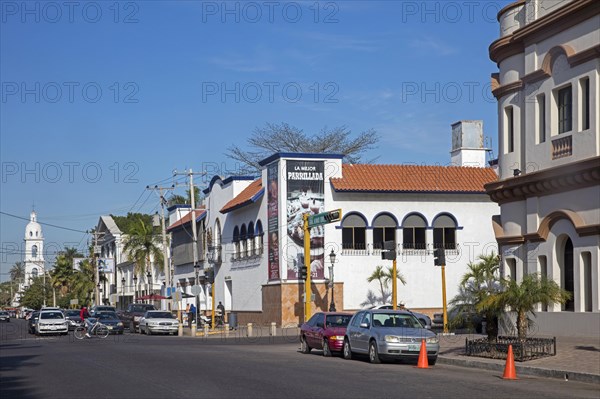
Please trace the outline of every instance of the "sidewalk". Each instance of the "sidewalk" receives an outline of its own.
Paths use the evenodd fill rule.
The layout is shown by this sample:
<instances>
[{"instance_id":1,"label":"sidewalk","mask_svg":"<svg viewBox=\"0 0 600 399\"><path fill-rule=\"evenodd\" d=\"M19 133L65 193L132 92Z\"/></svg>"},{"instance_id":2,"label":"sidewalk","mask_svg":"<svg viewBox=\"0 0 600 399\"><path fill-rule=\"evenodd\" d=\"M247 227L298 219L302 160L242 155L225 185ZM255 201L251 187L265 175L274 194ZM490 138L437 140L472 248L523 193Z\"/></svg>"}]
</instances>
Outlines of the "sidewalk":
<instances>
[{"instance_id":1,"label":"sidewalk","mask_svg":"<svg viewBox=\"0 0 600 399\"><path fill-rule=\"evenodd\" d=\"M600 384L600 337L556 337L557 343L557 355L523 362L515 362L517 377L526 375L573 380L590 383ZM437 363L466 367L494 370L502 374L507 361L500 359L489 359L465 355L465 339L484 337L480 335L459 334L455 335L445 335L439 334L441 348ZM240 326L235 330L230 330L227 336L224 330L210 331L207 338L236 339L247 336L247 326ZM299 335L299 328L276 328L276 337L284 337L290 342ZM271 337L270 327L254 325L252 337ZM191 331L188 327L183 329L184 336L191 337ZM203 337L203 331L197 331L197 337Z\"/></svg>"},{"instance_id":2,"label":"sidewalk","mask_svg":"<svg viewBox=\"0 0 600 399\"><path fill-rule=\"evenodd\" d=\"M523 362L515 362L517 375L532 375L553 378L567 379L591 383L600 384L600 337L556 337L557 343L557 355ZM441 348L438 359L438 363L467 367L481 368L503 372L506 361L501 359L489 359L465 355L465 339L475 337L472 335L450 335L446 336L439 334ZM476 337L484 337L477 335Z\"/></svg>"}]
</instances>

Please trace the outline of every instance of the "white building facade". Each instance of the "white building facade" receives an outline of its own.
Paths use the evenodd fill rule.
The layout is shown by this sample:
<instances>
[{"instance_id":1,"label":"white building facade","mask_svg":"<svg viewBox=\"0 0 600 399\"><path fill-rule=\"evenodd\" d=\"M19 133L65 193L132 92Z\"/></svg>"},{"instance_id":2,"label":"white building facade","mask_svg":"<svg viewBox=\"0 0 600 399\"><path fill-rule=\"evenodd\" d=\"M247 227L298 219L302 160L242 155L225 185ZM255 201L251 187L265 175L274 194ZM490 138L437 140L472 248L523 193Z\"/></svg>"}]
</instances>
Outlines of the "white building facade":
<instances>
[{"instance_id":1,"label":"white building facade","mask_svg":"<svg viewBox=\"0 0 600 399\"><path fill-rule=\"evenodd\" d=\"M111 216L100 216L95 232L98 236L98 244L95 248L97 263L101 260L109 260L107 268L101 272L102 276L100 283L100 303L107 304L123 309L130 303L134 302L138 297L151 293L160 294L164 293L164 268L163 263L158 263L151 257L151 265L145 274L136 274L134 264L124 249L128 235L121 231ZM154 303L165 310L167 305L163 300L162 303Z\"/></svg>"},{"instance_id":2,"label":"white building facade","mask_svg":"<svg viewBox=\"0 0 600 399\"><path fill-rule=\"evenodd\" d=\"M304 263L302 221L303 213L313 214L342 208L342 220L311 229L312 311L328 309L332 299L331 281L333 276L336 310L355 310L382 300L378 282L367 283L367 279L379 265L387 267L393 264L380 258L383 241L395 241L398 270L406 279L406 285L399 284L398 299L410 308L430 313L442 308L441 270L433 262L433 248L442 247L446 250L446 287L449 300L458 293L458 284L469 262L475 262L480 254L498 253L493 229L487 221L498 212L498 207L485 192L484 184L497 180L495 172L485 166L485 153L480 121L464 121L453 126L452 158L468 162L469 166L357 165L342 164L342 155L278 153L262 161L261 177L214 177L206 191L203 206L206 214L202 215L199 239L206 242L199 249L198 268L202 276L207 269L215 270L215 301L224 303L227 312L235 312L239 323L276 323L283 326L302 322L304 283L298 273ZM188 265L175 266L175 281L185 282L192 275ZM330 253L336 254L332 277L330 273ZM460 154L462 148L469 152Z\"/></svg>"},{"instance_id":3,"label":"white building facade","mask_svg":"<svg viewBox=\"0 0 600 399\"><path fill-rule=\"evenodd\" d=\"M545 308L539 307L536 320L538 330L543 333L598 336L600 332L600 276L598 267L600 256L600 103L600 3L592 0L521 0L506 6L499 14L501 37L490 45L490 58L498 64L499 72L492 75L493 94L498 99L499 181L486 186L491 198L501 206L501 213L492 220L500 249L503 275L520 281L525 274L538 273L554 280L574 297L565 304Z\"/></svg>"}]
</instances>

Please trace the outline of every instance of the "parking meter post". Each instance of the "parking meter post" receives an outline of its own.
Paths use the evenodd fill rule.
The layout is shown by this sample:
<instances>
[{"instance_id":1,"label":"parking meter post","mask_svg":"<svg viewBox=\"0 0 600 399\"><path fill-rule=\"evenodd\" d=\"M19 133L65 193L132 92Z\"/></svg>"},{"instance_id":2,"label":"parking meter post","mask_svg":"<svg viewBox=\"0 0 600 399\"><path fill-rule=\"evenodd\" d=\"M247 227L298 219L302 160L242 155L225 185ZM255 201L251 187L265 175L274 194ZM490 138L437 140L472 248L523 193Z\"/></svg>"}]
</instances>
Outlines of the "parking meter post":
<instances>
[{"instance_id":1,"label":"parking meter post","mask_svg":"<svg viewBox=\"0 0 600 399\"><path fill-rule=\"evenodd\" d=\"M183 324L180 320L178 327L178 336L182 337L183 335Z\"/></svg>"},{"instance_id":2,"label":"parking meter post","mask_svg":"<svg viewBox=\"0 0 600 399\"><path fill-rule=\"evenodd\" d=\"M207 337L208 337L209 333L209 327L206 323L204 326L204 336Z\"/></svg>"},{"instance_id":3,"label":"parking meter post","mask_svg":"<svg viewBox=\"0 0 600 399\"><path fill-rule=\"evenodd\" d=\"M191 328L191 336L194 337L196 336L197 330L197 325L195 321L192 321Z\"/></svg>"}]
</instances>

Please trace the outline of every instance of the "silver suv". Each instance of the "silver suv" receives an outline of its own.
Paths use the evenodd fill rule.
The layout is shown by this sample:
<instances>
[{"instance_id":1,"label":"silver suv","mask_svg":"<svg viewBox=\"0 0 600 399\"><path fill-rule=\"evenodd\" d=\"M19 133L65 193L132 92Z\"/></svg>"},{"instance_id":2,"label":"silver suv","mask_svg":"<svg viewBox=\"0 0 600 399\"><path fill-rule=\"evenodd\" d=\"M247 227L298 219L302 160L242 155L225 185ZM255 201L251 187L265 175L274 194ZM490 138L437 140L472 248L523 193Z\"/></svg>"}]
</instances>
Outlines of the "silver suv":
<instances>
[{"instance_id":1,"label":"silver suv","mask_svg":"<svg viewBox=\"0 0 600 399\"><path fill-rule=\"evenodd\" d=\"M439 340L436 334L430 330L425 328L413 314L407 311L377 309L361 310L355 314L347 327L344 339L343 354L344 359L351 359L354 354L368 354L371 363L379 363L384 359L410 359L417 360L420 353L421 343L425 341L428 363L433 366L437 360L439 349Z\"/></svg>"}]
</instances>

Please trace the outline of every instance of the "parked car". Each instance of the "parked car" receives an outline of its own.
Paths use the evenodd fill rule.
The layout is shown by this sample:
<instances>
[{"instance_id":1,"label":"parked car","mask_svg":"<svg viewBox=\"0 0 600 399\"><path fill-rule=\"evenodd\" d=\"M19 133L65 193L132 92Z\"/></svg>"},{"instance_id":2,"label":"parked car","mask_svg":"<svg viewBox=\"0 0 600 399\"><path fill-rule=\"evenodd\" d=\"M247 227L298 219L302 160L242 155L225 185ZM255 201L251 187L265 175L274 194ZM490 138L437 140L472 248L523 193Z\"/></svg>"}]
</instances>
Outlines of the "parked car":
<instances>
[{"instance_id":1,"label":"parked car","mask_svg":"<svg viewBox=\"0 0 600 399\"><path fill-rule=\"evenodd\" d=\"M139 321L139 332L144 333L148 335L161 333L164 334L176 334L178 331L179 321L174 317L172 313L168 311L150 310L145 313L143 317Z\"/></svg>"},{"instance_id":2,"label":"parked car","mask_svg":"<svg viewBox=\"0 0 600 399\"><path fill-rule=\"evenodd\" d=\"M410 359L417 360L420 353L421 342L425 339L428 361L430 365L434 365L437 360L439 349L439 339L435 333L425 328L413 314L407 311L395 310L383 310L370 309L357 312L351 320L346 330L343 347L343 357L350 360L354 354L368 354L370 363L379 363L383 360L392 359Z\"/></svg>"},{"instance_id":3,"label":"parked car","mask_svg":"<svg viewBox=\"0 0 600 399\"><path fill-rule=\"evenodd\" d=\"M39 318L36 327L36 335L49 334L61 334L65 335L68 334L68 323L63 313L59 310L44 310L39 312Z\"/></svg>"},{"instance_id":4,"label":"parked car","mask_svg":"<svg viewBox=\"0 0 600 399\"><path fill-rule=\"evenodd\" d=\"M147 311L152 310L156 310L155 306L151 304L133 303L129 304L127 310L121 312L117 312L119 317L125 326L129 328L130 332L135 333L139 323L139 321L144 315Z\"/></svg>"},{"instance_id":5,"label":"parked car","mask_svg":"<svg viewBox=\"0 0 600 399\"><path fill-rule=\"evenodd\" d=\"M29 334L34 334L36 333L36 329L37 323L39 316L40 311L32 311L28 316L28 330Z\"/></svg>"},{"instance_id":6,"label":"parked car","mask_svg":"<svg viewBox=\"0 0 600 399\"><path fill-rule=\"evenodd\" d=\"M75 330L76 328L82 324L80 317L80 310L64 310L63 313L68 323L68 327L69 331Z\"/></svg>"},{"instance_id":7,"label":"parked car","mask_svg":"<svg viewBox=\"0 0 600 399\"><path fill-rule=\"evenodd\" d=\"M405 310L410 312L417 317L417 318L425 328L431 329L432 327L432 322L431 318L427 315L422 313L417 312L407 309L402 309L401 306L396 308L398 309L396 310ZM393 305L389 304L385 304L383 305L378 305L370 307L369 309L393 309Z\"/></svg>"},{"instance_id":8,"label":"parked car","mask_svg":"<svg viewBox=\"0 0 600 399\"><path fill-rule=\"evenodd\" d=\"M308 353L314 348L323 350L323 355L327 357L331 356L333 352L341 352L346 328L352 316L350 313L330 312L317 312L306 323L302 324L300 332L301 350L302 353Z\"/></svg>"},{"instance_id":9,"label":"parked car","mask_svg":"<svg viewBox=\"0 0 600 399\"><path fill-rule=\"evenodd\" d=\"M10 322L10 315L8 311L0 311L0 321L6 322Z\"/></svg>"},{"instance_id":10,"label":"parked car","mask_svg":"<svg viewBox=\"0 0 600 399\"><path fill-rule=\"evenodd\" d=\"M94 315L98 320L108 328L110 334L123 334L124 330L124 325L118 316L115 311L101 311L103 312L98 312Z\"/></svg>"},{"instance_id":11,"label":"parked car","mask_svg":"<svg viewBox=\"0 0 600 399\"><path fill-rule=\"evenodd\" d=\"M467 306L454 306L447 311L447 313L449 328L453 330L460 329L466 329L480 333L482 332L482 328L483 318L481 314L477 313L473 307ZM435 328L443 328L443 312L436 312L433 317L432 326Z\"/></svg>"},{"instance_id":12,"label":"parked car","mask_svg":"<svg viewBox=\"0 0 600 399\"><path fill-rule=\"evenodd\" d=\"M96 313L103 312L117 312L116 308L112 306L100 305L96 305L98 306L93 306L89 311L89 313L91 317L95 317Z\"/></svg>"}]
</instances>

